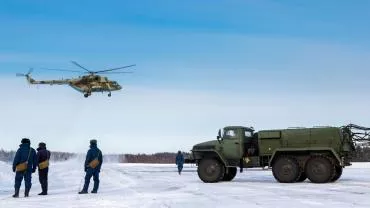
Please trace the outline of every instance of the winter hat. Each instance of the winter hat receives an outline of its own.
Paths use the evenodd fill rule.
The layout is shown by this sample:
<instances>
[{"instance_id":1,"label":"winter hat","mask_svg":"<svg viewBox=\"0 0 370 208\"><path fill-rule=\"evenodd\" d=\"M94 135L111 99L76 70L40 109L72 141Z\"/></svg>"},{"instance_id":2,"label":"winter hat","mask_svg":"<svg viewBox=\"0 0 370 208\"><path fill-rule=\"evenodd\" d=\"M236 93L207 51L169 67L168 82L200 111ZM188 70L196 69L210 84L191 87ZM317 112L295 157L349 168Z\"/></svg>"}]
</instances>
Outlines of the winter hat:
<instances>
[{"instance_id":1,"label":"winter hat","mask_svg":"<svg viewBox=\"0 0 370 208\"><path fill-rule=\"evenodd\" d=\"M46 148L46 144L44 142L40 142L39 145L40 148Z\"/></svg>"},{"instance_id":2,"label":"winter hat","mask_svg":"<svg viewBox=\"0 0 370 208\"><path fill-rule=\"evenodd\" d=\"M30 144L30 140L27 138L22 138L21 143L23 144L27 143Z\"/></svg>"},{"instance_id":3,"label":"winter hat","mask_svg":"<svg viewBox=\"0 0 370 208\"><path fill-rule=\"evenodd\" d=\"M97 140L93 139L91 140L90 141L91 146L92 145L96 145L97 144Z\"/></svg>"}]
</instances>

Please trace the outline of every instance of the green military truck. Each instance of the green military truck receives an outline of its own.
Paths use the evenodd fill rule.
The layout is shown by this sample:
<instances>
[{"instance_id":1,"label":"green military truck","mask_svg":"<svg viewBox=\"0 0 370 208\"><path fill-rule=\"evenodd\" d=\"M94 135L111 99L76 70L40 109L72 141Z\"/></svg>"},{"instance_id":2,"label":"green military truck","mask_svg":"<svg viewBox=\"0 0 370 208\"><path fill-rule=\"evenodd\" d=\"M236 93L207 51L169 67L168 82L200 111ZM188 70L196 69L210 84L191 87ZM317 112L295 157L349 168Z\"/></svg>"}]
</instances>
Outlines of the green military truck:
<instances>
[{"instance_id":1,"label":"green military truck","mask_svg":"<svg viewBox=\"0 0 370 208\"><path fill-rule=\"evenodd\" d=\"M241 173L244 168L265 167L271 169L274 177L278 182L285 183L301 182L307 179L314 183L322 183L333 182L341 177L343 168L351 165L351 159L355 149L356 142L369 141L368 137L370 129L352 124L340 127L287 128L289 129L263 130L256 132L251 127L235 126L229 126L219 130L217 140L208 141L194 145L191 151L190 157L185 160L189 163L196 163L198 175L203 182L210 183L222 181L231 181L236 175L238 166Z\"/></svg>"}]
</instances>

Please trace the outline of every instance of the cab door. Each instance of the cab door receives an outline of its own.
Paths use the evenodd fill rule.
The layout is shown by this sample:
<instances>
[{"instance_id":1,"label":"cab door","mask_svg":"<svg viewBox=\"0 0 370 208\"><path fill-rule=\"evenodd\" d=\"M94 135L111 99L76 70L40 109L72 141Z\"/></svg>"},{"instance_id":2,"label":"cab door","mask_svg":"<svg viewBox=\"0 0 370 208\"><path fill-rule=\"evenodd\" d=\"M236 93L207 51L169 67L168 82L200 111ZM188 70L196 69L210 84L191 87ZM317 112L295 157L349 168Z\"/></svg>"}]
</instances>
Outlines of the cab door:
<instances>
[{"instance_id":1,"label":"cab door","mask_svg":"<svg viewBox=\"0 0 370 208\"><path fill-rule=\"evenodd\" d=\"M242 158L243 151L242 150L243 145L242 141L242 137L241 132L239 129L225 129L224 132L222 140L222 149L224 157L228 159L238 159Z\"/></svg>"}]
</instances>

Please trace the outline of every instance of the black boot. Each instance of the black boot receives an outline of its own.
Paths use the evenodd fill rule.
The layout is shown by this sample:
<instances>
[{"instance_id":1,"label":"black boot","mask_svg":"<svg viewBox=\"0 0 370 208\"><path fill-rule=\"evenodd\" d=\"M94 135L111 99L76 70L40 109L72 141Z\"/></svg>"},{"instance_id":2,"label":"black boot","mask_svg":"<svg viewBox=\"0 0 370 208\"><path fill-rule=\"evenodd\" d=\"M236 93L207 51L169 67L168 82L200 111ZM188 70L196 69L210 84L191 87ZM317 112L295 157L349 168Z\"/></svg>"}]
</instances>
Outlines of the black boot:
<instances>
[{"instance_id":1,"label":"black boot","mask_svg":"<svg viewBox=\"0 0 370 208\"><path fill-rule=\"evenodd\" d=\"M42 191L42 192L37 195L47 195L47 192L43 190Z\"/></svg>"},{"instance_id":2,"label":"black boot","mask_svg":"<svg viewBox=\"0 0 370 208\"><path fill-rule=\"evenodd\" d=\"M85 179L85 182L83 188L79 193L80 194L86 194L89 192L87 191L89 186L90 181Z\"/></svg>"},{"instance_id":3,"label":"black boot","mask_svg":"<svg viewBox=\"0 0 370 208\"><path fill-rule=\"evenodd\" d=\"M41 184L42 192L37 195L45 195L44 190L44 186L42 185Z\"/></svg>"},{"instance_id":4,"label":"black boot","mask_svg":"<svg viewBox=\"0 0 370 208\"><path fill-rule=\"evenodd\" d=\"M15 192L13 196L11 197L18 198L19 196L19 188L15 188Z\"/></svg>"},{"instance_id":5,"label":"black boot","mask_svg":"<svg viewBox=\"0 0 370 208\"><path fill-rule=\"evenodd\" d=\"M28 197L29 195L30 188L26 188L25 191L25 197Z\"/></svg>"},{"instance_id":6,"label":"black boot","mask_svg":"<svg viewBox=\"0 0 370 208\"><path fill-rule=\"evenodd\" d=\"M81 194L87 194L88 193L87 190L82 190L78 193Z\"/></svg>"},{"instance_id":7,"label":"black boot","mask_svg":"<svg viewBox=\"0 0 370 208\"><path fill-rule=\"evenodd\" d=\"M88 184L85 183L84 187L83 188L79 193L80 194L87 194L88 192L87 193L88 188Z\"/></svg>"}]
</instances>

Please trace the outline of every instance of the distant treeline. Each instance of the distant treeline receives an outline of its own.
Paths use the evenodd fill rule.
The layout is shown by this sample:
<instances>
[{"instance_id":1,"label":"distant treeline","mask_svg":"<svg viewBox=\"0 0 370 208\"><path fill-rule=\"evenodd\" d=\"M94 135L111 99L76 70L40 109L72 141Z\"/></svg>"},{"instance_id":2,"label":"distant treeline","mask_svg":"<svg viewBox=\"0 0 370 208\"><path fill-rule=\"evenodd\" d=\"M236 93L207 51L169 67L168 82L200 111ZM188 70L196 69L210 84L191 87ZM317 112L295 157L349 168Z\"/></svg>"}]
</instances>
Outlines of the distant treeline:
<instances>
[{"instance_id":1,"label":"distant treeline","mask_svg":"<svg viewBox=\"0 0 370 208\"><path fill-rule=\"evenodd\" d=\"M126 154L120 155L119 160L119 162L124 163L157 163L170 164L174 164L177 153L163 152L164 153L146 154ZM188 156L188 153L183 153L184 157Z\"/></svg>"},{"instance_id":2,"label":"distant treeline","mask_svg":"<svg viewBox=\"0 0 370 208\"><path fill-rule=\"evenodd\" d=\"M0 161L9 162L11 162L13 159L15 155L15 151L6 151L2 149L0 151Z\"/></svg>"},{"instance_id":3,"label":"distant treeline","mask_svg":"<svg viewBox=\"0 0 370 208\"><path fill-rule=\"evenodd\" d=\"M56 152L51 152L50 155L50 160L53 161L60 161L67 160L71 158L76 156L76 154L72 153L62 152L58 152L58 151Z\"/></svg>"},{"instance_id":4,"label":"distant treeline","mask_svg":"<svg viewBox=\"0 0 370 208\"><path fill-rule=\"evenodd\" d=\"M104 161L108 162L110 161L124 163L156 163L171 164L175 163L175 158L177 153L163 152L162 153L148 154L107 154L103 155ZM51 161L64 161L81 155L73 153L61 152L55 152L51 150ZM12 162L15 155L15 151L7 151L0 149L0 161ZM183 153L185 157L189 153ZM81 156L84 157L84 155Z\"/></svg>"},{"instance_id":5,"label":"distant treeline","mask_svg":"<svg viewBox=\"0 0 370 208\"><path fill-rule=\"evenodd\" d=\"M165 152L160 152L162 153L148 154L109 154L104 155L104 161L108 162L110 161L114 162L127 163L154 163L171 164L175 163L175 158L177 153ZM370 147L357 147L353 157L352 161L357 162L370 162ZM79 155L74 153L60 152L55 152L51 151L51 161L64 161L78 156ZM0 149L0 161L12 162L15 155L15 151L7 151ZM186 158L190 153L183 153ZM84 157L83 153L81 157Z\"/></svg>"},{"instance_id":6,"label":"distant treeline","mask_svg":"<svg viewBox=\"0 0 370 208\"><path fill-rule=\"evenodd\" d=\"M77 155L73 153L62 152L58 152L58 151L56 152L51 152L51 155L50 160L55 161L61 161L71 159L69 158L73 157ZM0 161L8 162L12 162L14 158L16 152L14 151L6 151L2 149L0 151Z\"/></svg>"}]
</instances>

